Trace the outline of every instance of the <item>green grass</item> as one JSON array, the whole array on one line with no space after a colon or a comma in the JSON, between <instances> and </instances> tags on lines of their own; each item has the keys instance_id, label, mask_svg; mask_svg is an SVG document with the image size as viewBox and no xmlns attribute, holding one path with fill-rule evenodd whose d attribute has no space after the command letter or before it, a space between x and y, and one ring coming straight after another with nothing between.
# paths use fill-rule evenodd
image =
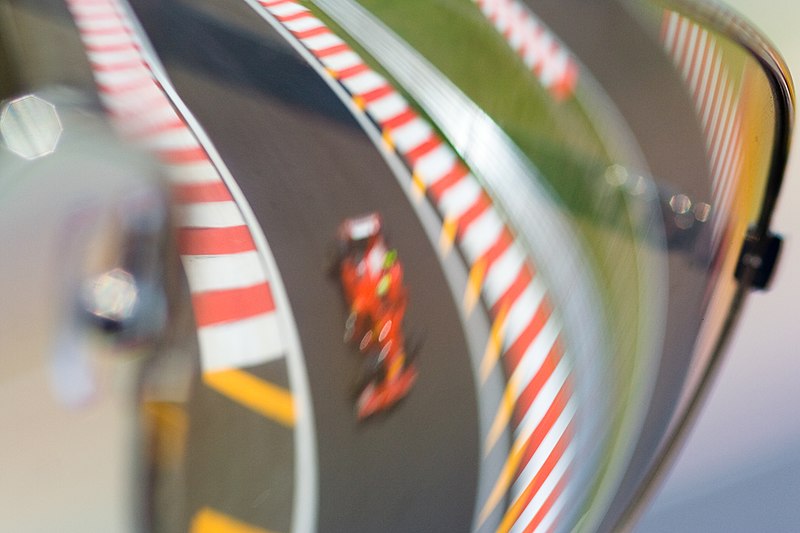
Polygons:
<instances>
[{"instance_id":1,"label":"green grass","mask_svg":"<svg viewBox=\"0 0 800 533\"><path fill-rule=\"evenodd\" d=\"M586 210L586 196L571 194L585 178L586 164L608 160L602 144L578 102L573 100L557 104L509 47L470 0L405 0L401 2L382 0L361 0L361 4L421 53L503 128L512 140L527 154L545 176L560 176L548 181L572 211ZM566 142L570 145L569 152L562 149Z\"/></svg>"}]
</instances>

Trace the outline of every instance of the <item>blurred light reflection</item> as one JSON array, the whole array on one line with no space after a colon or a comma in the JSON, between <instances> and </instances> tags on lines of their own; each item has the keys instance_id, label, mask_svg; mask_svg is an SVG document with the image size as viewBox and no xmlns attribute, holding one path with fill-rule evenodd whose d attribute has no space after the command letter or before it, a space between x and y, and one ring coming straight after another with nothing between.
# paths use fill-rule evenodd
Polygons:
<instances>
[{"instance_id":1,"label":"blurred light reflection","mask_svg":"<svg viewBox=\"0 0 800 533\"><path fill-rule=\"evenodd\" d=\"M61 136L63 128L55 106L39 97L34 95L27 95L7 102L3 107L0 117L0 133L7 148L24 159L34 159L45 156L54 152Z\"/></svg>"},{"instance_id":2,"label":"blurred light reflection","mask_svg":"<svg viewBox=\"0 0 800 533\"><path fill-rule=\"evenodd\" d=\"M639 197L644 201L651 200L653 197L654 188L650 186L650 182L642 176L637 176L627 182L628 191L632 196Z\"/></svg>"},{"instance_id":3,"label":"blurred light reflection","mask_svg":"<svg viewBox=\"0 0 800 533\"><path fill-rule=\"evenodd\" d=\"M605 173L605 179L608 184L614 187L620 187L624 185L628 182L629 176L627 170L624 166L617 164L609 166Z\"/></svg>"},{"instance_id":4,"label":"blurred light reflection","mask_svg":"<svg viewBox=\"0 0 800 533\"><path fill-rule=\"evenodd\" d=\"M697 221L701 222L705 222L709 219L711 211L711 205L707 203L702 202L695 204L694 211L695 217Z\"/></svg>"},{"instance_id":5,"label":"blurred light reflection","mask_svg":"<svg viewBox=\"0 0 800 533\"><path fill-rule=\"evenodd\" d=\"M692 208L692 203L689 197L683 194L676 194L671 197L669 204L674 213L680 215L686 214Z\"/></svg>"},{"instance_id":6,"label":"blurred light reflection","mask_svg":"<svg viewBox=\"0 0 800 533\"><path fill-rule=\"evenodd\" d=\"M97 317L119 325L128 320L133 316L138 300L138 291L135 280L131 274L121 268L116 268L100 275L88 283L84 294L87 310Z\"/></svg>"}]
</instances>

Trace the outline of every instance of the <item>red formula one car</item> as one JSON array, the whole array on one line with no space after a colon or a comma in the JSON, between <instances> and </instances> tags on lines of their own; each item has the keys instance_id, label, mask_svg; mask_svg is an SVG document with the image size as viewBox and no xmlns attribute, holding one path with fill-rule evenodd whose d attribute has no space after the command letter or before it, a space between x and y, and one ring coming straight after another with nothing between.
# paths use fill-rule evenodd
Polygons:
<instances>
[{"instance_id":1,"label":"red formula one car","mask_svg":"<svg viewBox=\"0 0 800 533\"><path fill-rule=\"evenodd\" d=\"M344 342L357 342L360 352L367 357L369 370L362 381L357 402L357 417L362 420L376 413L390 408L406 395L416 380L417 372L407 356L402 324L407 304L407 292L403 282L403 270L396 251L388 248L382 233L382 221L379 214L372 213L359 217L347 219L339 226L337 234L337 256L336 265L349 313L345 325Z\"/></svg>"}]
</instances>

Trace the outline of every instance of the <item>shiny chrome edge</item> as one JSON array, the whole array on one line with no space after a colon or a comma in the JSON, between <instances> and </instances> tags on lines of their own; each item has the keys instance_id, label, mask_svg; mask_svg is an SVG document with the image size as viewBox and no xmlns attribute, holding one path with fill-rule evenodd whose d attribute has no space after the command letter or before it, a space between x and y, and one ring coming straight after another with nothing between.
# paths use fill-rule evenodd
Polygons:
<instances>
[{"instance_id":1,"label":"shiny chrome edge","mask_svg":"<svg viewBox=\"0 0 800 533\"><path fill-rule=\"evenodd\" d=\"M764 199L752 234L761 245L765 242L782 183L789 152L794 125L795 103L795 89L787 64L774 45L755 27L731 8L711 0L657 0L654 2L669 10L675 11L716 32L743 48L761 67L771 88L775 107L775 130ZM616 522L614 531L631 531L651 502L687 438L689 431L696 420L720 366L720 362L740 316L743 304L751 288L755 270L750 268L743 277L734 295L729 313L724 322L719 338L714 346L708 365L686 405L684 413L676 413L673 433L667 436L652 461L649 472L634 495L626 510Z\"/></svg>"}]
</instances>

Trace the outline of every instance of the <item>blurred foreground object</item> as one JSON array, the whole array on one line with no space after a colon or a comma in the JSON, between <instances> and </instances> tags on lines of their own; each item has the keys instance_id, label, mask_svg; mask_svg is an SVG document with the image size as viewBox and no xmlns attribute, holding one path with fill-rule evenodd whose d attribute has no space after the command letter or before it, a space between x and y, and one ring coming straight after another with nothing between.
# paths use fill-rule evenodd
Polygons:
<instances>
[{"instance_id":1,"label":"blurred foreground object","mask_svg":"<svg viewBox=\"0 0 800 533\"><path fill-rule=\"evenodd\" d=\"M0 176L0 242L4 251L0 272L0 290L4 296L0 312L0 419L6 430L0 446L1 496L0 524L14 530L134 530L141 519L141 431L138 412L141 368L164 334L167 316L166 275L170 240L168 200L157 168L150 159L119 141L99 114L78 93L62 88L52 88L6 101L0 114Z\"/></svg>"}]
</instances>

